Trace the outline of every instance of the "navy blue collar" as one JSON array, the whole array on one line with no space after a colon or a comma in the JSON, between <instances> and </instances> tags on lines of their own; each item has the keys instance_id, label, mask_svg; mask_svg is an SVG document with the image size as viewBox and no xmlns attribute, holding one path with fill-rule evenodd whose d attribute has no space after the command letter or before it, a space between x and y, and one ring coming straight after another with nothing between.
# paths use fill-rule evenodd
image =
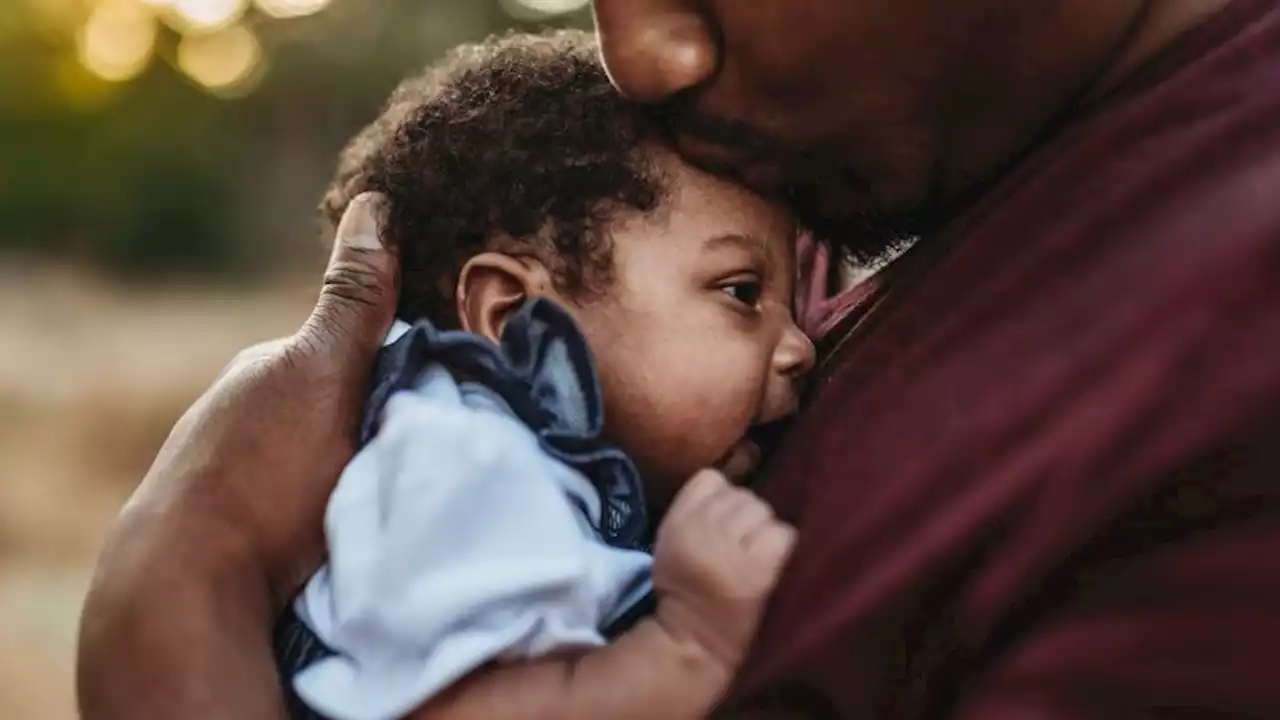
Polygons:
<instances>
[{"instance_id":1,"label":"navy blue collar","mask_svg":"<svg viewBox=\"0 0 1280 720\"><path fill-rule=\"evenodd\" d=\"M500 347L477 335L460 331L442 331L423 320L379 353L371 393L361 428L360 445L368 442L378 430L383 409L393 393L412 388L430 365L442 364L464 381L478 383L499 395L515 415L536 434L544 451L586 476L598 491L602 504L600 536L613 547L650 551L650 530L641 482L635 466L622 450L603 440L604 404L599 380L587 342L568 313L545 298L528 301L510 318L502 334Z\"/></svg>"}]
</instances>

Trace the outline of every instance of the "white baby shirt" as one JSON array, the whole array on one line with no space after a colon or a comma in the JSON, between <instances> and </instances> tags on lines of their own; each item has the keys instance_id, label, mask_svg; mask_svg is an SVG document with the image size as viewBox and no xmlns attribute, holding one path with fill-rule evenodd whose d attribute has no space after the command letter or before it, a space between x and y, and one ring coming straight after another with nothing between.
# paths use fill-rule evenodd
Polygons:
<instances>
[{"instance_id":1,"label":"white baby shirt","mask_svg":"<svg viewBox=\"0 0 1280 720\"><path fill-rule=\"evenodd\" d=\"M392 393L381 414L379 429L346 467L329 502L325 520L330 562L310 580L293 607L297 615L335 654L311 664L293 678L293 687L308 707L335 720L388 720L408 713L469 672L489 662L535 658L557 651L602 645L601 629L650 590L650 554L605 544L599 529L607 519L600 492L584 474L551 454L532 428L520 420L500 394L473 382L459 382L442 364L428 364L408 388ZM410 328L399 322L387 342L399 340ZM552 347L542 364L559 362Z\"/></svg>"}]
</instances>

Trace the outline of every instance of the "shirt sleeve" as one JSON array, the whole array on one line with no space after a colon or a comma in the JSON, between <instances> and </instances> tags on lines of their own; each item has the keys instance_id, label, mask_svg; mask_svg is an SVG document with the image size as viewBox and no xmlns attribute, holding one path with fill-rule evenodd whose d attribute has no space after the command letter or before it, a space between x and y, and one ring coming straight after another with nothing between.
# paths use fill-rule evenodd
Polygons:
<instances>
[{"instance_id":1,"label":"shirt sleeve","mask_svg":"<svg viewBox=\"0 0 1280 720\"><path fill-rule=\"evenodd\" d=\"M643 570L641 558L619 558L585 533L555 473L572 472L543 454L531 432L510 417L452 402L444 385L398 394L388 404L381 432L352 461L331 498L325 522L331 562L304 592L305 617L337 654L310 667L294 678L297 692L311 707L337 719L370 720L402 716L465 674L491 660L519 658L602 644L599 626L624 577Z\"/></svg>"}]
</instances>

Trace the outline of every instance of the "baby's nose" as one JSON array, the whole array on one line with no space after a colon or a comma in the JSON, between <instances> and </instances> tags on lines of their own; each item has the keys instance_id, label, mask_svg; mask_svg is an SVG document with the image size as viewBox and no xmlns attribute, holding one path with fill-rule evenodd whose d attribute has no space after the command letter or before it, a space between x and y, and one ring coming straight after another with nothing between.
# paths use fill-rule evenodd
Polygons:
<instances>
[{"instance_id":1,"label":"baby's nose","mask_svg":"<svg viewBox=\"0 0 1280 720\"><path fill-rule=\"evenodd\" d=\"M784 330L773 356L773 373L766 394L764 411L760 421L764 423L774 422L795 413L799 405L799 399L805 377L814 366L816 353L813 342L792 321Z\"/></svg>"},{"instance_id":2,"label":"baby's nose","mask_svg":"<svg viewBox=\"0 0 1280 720\"><path fill-rule=\"evenodd\" d=\"M794 380L796 385L808 373L814 368L816 353L814 342L792 321L785 329L775 352L775 368L778 373Z\"/></svg>"}]
</instances>

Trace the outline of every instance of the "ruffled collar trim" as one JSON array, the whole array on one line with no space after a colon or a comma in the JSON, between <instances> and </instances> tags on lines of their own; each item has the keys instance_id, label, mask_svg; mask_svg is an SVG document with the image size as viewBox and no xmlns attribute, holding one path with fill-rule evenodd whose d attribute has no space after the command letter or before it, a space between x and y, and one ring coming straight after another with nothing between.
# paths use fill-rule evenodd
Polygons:
<instances>
[{"instance_id":1,"label":"ruffled collar trim","mask_svg":"<svg viewBox=\"0 0 1280 720\"><path fill-rule=\"evenodd\" d=\"M369 441L377 431L384 405L395 392L412 388L427 368L438 363L455 373L460 382L474 382L499 395L515 416L534 432L545 452L583 474L598 491L602 506L599 534L608 545L626 549L651 550L650 530L641 482L634 464L622 450L603 440L604 404L599 380L587 342L568 313L551 301L539 298L526 303L508 321L498 346L480 336L460 331L442 331L426 321L419 321L383 349L378 358L375 381L361 429L361 445Z\"/></svg>"}]
</instances>

